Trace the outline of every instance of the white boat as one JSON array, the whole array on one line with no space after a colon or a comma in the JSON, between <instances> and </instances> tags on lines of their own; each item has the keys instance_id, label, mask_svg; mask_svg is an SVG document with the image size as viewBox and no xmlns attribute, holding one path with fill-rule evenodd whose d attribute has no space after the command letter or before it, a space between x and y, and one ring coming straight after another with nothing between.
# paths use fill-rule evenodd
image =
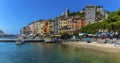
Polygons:
<instances>
[{"instance_id":1,"label":"white boat","mask_svg":"<svg viewBox=\"0 0 120 63\"><path fill-rule=\"evenodd\" d=\"M24 41L22 37L19 37L16 41L16 45L20 45L23 44Z\"/></svg>"},{"instance_id":2,"label":"white boat","mask_svg":"<svg viewBox=\"0 0 120 63\"><path fill-rule=\"evenodd\" d=\"M45 42L48 43L46 42L51 42L51 38L45 38Z\"/></svg>"},{"instance_id":3,"label":"white boat","mask_svg":"<svg viewBox=\"0 0 120 63\"><path fill-rule=\"evenodd\" d=\"M23 44L23 41L16 41L16 45L20 45Z\"/></svg>"},{"instance_id":4,"label":"white boat","mask_svg":"<svg viewBox=\"0 0 120 63\"><path fill-rule=\"evenodd\" d=\"M61 41L61 40L49 38L50 39L45 39L45 42L48 43L60 43Z\"/></svg>"}]
</instances>

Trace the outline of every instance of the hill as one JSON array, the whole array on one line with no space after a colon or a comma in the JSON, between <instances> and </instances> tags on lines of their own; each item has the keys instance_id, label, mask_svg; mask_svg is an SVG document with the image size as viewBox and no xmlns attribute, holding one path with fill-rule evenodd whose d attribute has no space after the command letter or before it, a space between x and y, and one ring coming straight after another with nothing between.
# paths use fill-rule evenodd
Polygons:
<instances>
[{"instance_id":1,"label":"hill","mask_svg":"<svg viewBox=\"0 0 120 63\"><path fill-rule=\"evenodd\" d=\"M107 19L105 19L101 22L94 23L86 26L80 29L80 32L89 33L93 34L94 33L99 32L97 31L102 30L104 32L108 31L112 33L115 32L113 33L118 32L120 32L120 10L113 12L110 13Z\"/></svg>"}]
</instances>

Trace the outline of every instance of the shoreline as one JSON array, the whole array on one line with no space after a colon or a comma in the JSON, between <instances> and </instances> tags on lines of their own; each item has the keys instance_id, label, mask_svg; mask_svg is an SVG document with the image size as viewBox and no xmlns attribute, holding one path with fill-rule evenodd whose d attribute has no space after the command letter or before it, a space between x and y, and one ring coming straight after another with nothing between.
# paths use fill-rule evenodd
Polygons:
<instances>
[{"instance_id":1,"label":"shoreline","mask_svg":"<svg viewBox=\"0 0 120 63\"><path fill-rule=\"evenodd\" d=\"M82 42L74 42L70 41L72 42L61 42L61 44L66 45L71 47L82 48L93 50L98 51L112 53L120 53L120 45L118 46L113 46L113 44L102 44L94 42L88 43L84 42L86 41ZM35 42L34 41L34 43L35 43Z\"/></svg>"},{"instance_id":2,"label":"shoreline","mask_svg":"<svg viewBox=\"0 0 120 63\"><path fill-rule=\"evenodd\" d=\"M71 46L71 47L84 48L93 50L98 51L112 53L120 53L120 46L116 47L118 46L113 46L113 44L101 44L93 42L89 43L83 42L62 42L63 45Z\"/></svg>"}]
</instances>

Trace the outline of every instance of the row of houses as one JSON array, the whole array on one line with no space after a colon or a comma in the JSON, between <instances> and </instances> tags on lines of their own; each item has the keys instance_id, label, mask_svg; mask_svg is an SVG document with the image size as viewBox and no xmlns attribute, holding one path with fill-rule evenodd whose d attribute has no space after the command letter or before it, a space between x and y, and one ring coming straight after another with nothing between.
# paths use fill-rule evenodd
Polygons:
<instances>
[{"instance_id":1,"label":"row of houses","mask_svg":"<svg viewBox=\"0 0 120 63\"><path fill-rule=\"evenodd\" d=\"M26 26L22 28L21 33L21 34L28 35L53 35L60 34L64 32L67 32L71 35L75 32L79 31L80 29L81 28L89 24L95 23L96 22L101 21L106 18L107 18L108 14L108 11L104 10L102 6L88 5L84 8L84 9L80 11L80 13L84 13L84 17L80 17L79 15L71 16L70 13L69 9L66 9L66 12L64 12L61 14L62 15L53 19L44 20L40 20L33 22ZM99 19L97 18L97 14L99 14L98 16L100 16Z\"/></svg>"},{"instance_id":2,"label":"row of houses","mask_svg":"<svg viewBox=\"0 0 120 63\"><path fill-rule=\"evenodd\" d=\"M83 18L74 18L76 17L71 18L67 18L57 17L58 18L47 20L39 20L35 22L30 23L30 24L22 28L21 33L21 34L30 35L35 35L33 36L38 35L55 35L60 34L64 32L67 32L72 35L73 33L77 31L81 28L85 26L85 19Z\"/></svg>"}]
</instances>

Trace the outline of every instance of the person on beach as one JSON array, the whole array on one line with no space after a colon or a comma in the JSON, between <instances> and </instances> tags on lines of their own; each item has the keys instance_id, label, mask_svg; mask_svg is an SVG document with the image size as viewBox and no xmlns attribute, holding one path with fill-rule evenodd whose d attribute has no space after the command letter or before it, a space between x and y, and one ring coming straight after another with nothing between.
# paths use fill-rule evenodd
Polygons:
<instances>
[{"instance_id":1,"label":"person on beach","mask_svg":"<svg viewBox=\"0 0 120 63\"><path fill-rule=\"evenodd\" d=\"M85 42L90 43L90 39L87 35L86 40L87 41Z\"/></svg>"}]
</instances>

